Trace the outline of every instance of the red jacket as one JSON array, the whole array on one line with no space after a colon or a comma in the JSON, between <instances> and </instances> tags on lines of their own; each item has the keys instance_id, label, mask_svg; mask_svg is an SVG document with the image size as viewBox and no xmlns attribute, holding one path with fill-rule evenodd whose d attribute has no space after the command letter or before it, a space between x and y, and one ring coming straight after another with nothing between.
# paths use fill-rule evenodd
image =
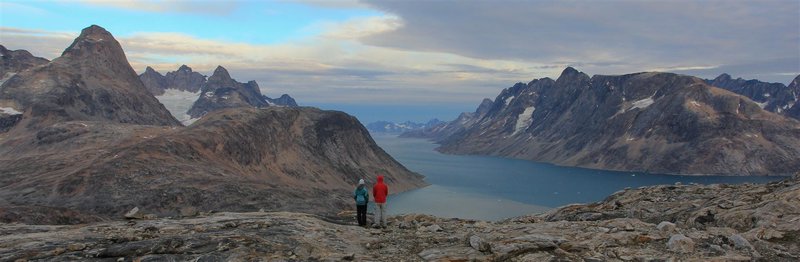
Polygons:
<instances>
[{"instance_id":1,"label":"red jacket","mask_svg":"<svg viewBox=\"0 0 800 262\"><path fill-rule=\"evenodd\" d=\"M378 176L377 178L377 182L374 186L372 191L374 199L376 203L385 203L386 201L386 197L388 194L388 187L383 182L384 177L382 176Z\"/></svg>"}]
</instances>

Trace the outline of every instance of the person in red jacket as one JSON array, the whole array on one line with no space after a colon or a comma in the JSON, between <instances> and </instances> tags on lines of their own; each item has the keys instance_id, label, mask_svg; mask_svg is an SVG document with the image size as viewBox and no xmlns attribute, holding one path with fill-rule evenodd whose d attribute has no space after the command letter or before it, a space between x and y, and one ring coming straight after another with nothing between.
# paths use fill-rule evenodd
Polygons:
<instances>
[{"instance_id":1,"label":"person in red jacket","mask_svg":"<svg viewBox=\"0 0 800 262\"><path fill-rule=\"evenodd\" d=\"M388 193L388 188L386 184L384 184L384 178L381 174L377 178L377 183L373 187L372 191L374 200L378 209L375 212L374 227L381 227L386 228L386 200Z\"/></svg>"}]
</instances>

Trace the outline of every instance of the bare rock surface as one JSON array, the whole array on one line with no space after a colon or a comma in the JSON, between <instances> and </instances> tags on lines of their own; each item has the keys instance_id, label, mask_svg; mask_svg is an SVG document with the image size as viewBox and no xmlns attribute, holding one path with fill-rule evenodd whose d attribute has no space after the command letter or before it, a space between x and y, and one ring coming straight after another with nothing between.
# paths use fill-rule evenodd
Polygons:
<instances>
[{"instance_id":1,"label":"bare rock surface","mask_svg":"<svg viewBox=\"0 0 800 262\"><path fill-rule=\"evenodd\" d=\"M280 212L268 213L202 213L197 217L180 219L162 218L146 220L102 222L75 226L41 226L18 224L0 224L0 260L26 259L100 261L104 260L143 261L338 261L670 261L797 261L800 257L800 211L800 175L783 181L762 185L725 185L726 190L718 190L720 185L705 186L651 187L627 190L595 204L567 206L546 214L525 216L494 222L411 214L391 217L387 230L357 227L352 212L343 212L338 217L323 217L299 213ZM665 232L665 225L642 213L627 211L646 209L650 205L637 197L646 195L665 208L657 212L674 222L675 232ZM714 221L698 224L686 210L705 210L716 209ZM628 216L602 215L591 221L576 221L587 208L603 214L620 212ZM718 205L732 195L753 201L725 209ZM740 211L755 219L752 224L742 225L735 219L724 219ZM717 198L700 192L718 189Z\"/></svg>"}]
</instances>

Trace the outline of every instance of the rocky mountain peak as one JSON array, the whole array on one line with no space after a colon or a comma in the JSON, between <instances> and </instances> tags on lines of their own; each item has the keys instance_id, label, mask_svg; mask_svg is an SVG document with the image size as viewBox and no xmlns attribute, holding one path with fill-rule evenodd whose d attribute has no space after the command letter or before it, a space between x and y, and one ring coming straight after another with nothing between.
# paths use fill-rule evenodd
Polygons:
<instances>
[{"instance_id":1,"label":"rocky mountain peak","mask_svg":"<svg viewBox=\"0 0 800 262\"><path fill-rule=\"evenodd\" d=\"M219 65L214 71L211 77L209 77L208 81L223 81L232 80L232 79L229 73L225 68L220 65Z\"/></svg>"},{"instance_id":2,"label":"rocky mountain peak","mask_svg":"<svg viewBox=\"0 0 800 262\"><path fill-rule=\"evenodd\" d=\"M562 71L561 75L565 75L578 74L581 72L570 66L568 67L567 67Z\"/></svg>"},{"instance_id":3,"label":"rocky mountain peak","mask_svg":"<svg viewBox=\"0 0 800 262\"><path fill-rule=\"evenodd\" d=\"M40 57L36 57L26 50L9 50L4 46L0 44L0 84L6 78L6 74L12 74L20 72L36 66L48 63L49 60Z\"/></svg>"},{"instance_id":4,"label":"rocky mountain peak","mask_svg":"<svg viewBox=\"0 0 800 262\"><path fill-rule=\"evenodd\" d=\"M145 74L153 74L153 73L161 75L159 74L161 73L159 73L152 68L153 67L147 66L145 70Z\"/></svg>"},{"instance_id":5,"label":"rocky mountain peak","mask_svg":"<svg viewBox=\"0 0 800 262\"><path fill-rule=\"evenodd\" d=\"M566 67L562 72L558 79L556 80L557 82L568 81L576 80L581 81L579 80L584 80L588 81L589 80L589 76L588 75L584 73L579 71L572 67Z\"/></svg>"},{"instance_id":6,"label":"rocky mountain peak","mask_svg":"<svg viewBox=\"0 0 800 262\"><path fill-rule=\"evenodd\" d=\"M100 26L94 25L83 29L81 33L73 42L62 54L62 56L84 56L93 55L98 53L122 55L124 59L124 53L122 50L121 46L112 35L112 34Z\"/></svg>"},{"instance_id":7,"label":"rocky mountain peak","mask_svg":"<svg viewBox=\"0 0 800 262\"><path fill-rule=\"evenodd\" d=\"M475 112L479 115L481 115L489 111L491 108L494 102L490 99L488 98L484 98L481 103L478 107Z\"/></svg>"},{"instance_id":8,"label":"rocky mountain peak","mask_svg":"<svg viewBox=\"0 0 800 262\"><path fill-rule=\"evenodd\" d=\"M184 64L179 67L178 71L187 72L192 72L192 69L191 68Z\"/></svg>"},{"instance_id":9,"label":"rocky mountain peak","mask_svg":"<svg viewBox=\"0 0 800 262\"><path fill-rule=\"evenodd\" d=\"M166 125L171 126L179 124L159 102L150 94L128 62L121 46L110 33L101 27L94 25L84 29L62 55L51 62L43 65L39 70L25 70L16 75L12 80L3 84L4 91L0 96L0 100L6 99L14 102L20 111L31 112L23 117L27 124L22 128L35 128L68 121L94 121L152 125Z\"/></svg>"},{"instance_id":10,"label":"rocky mountain peak","mask_svg":"<svg viewBox=\"0 0 800 262\"><path fill-rule=\"evenodd\" d=\"M713 80L718 81L728 81L732 80L732 76L726 73L723 73L718 76L718 77Z\"/></svg>"}]
</instances>

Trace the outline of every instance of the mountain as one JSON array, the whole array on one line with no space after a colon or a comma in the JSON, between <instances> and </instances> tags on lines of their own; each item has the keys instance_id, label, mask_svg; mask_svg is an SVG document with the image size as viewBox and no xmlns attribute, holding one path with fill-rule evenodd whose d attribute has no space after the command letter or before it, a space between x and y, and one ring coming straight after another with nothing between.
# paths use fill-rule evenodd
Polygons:
<instances>
[{"instance_id":1,"label":"mountain","mask_svg":"<svg viewBox=\"0 0 800 262\"><path fill-rule=\"evenodd\" d=\"M425 123L418 123L410 121L406 121L401 123L397 123L386 121L377 121L366 125L366 127L370 132L379 133L399 133L408 132L430 128L444 123L443 121L436 119L432 119Z\"/></svg>"},{"instance_id":2,"label":"mountain","mask_svg":"<svg viewBox=\"0 0 800 262\"><path fill-rule=\"evenodd\" d=\"M475 124L475 122L483 118L493 104L492 99L484 98L478 107L475 112L465 112L460 114L455 120L447 122L442 122L435 125L431 125L423 129L413 130L402 133L399 137L427 138L436 141L442 140L450 136L462 131Z\"/></svg>"},{"instance_id":3,"label":"mountain","mask_svg":"<svg viewBox=\"0 0 800 262\"><path fill-rule=\"evenodd\" d=\"M266 96L264 96L264 99L271 105L283 106L296 107L298 106L294 98L293 98L287 94L282 94L279 98L273 99Z\"/></svg>"},{"instance_id":4,"label":"mountain","mask_svg":"<svg viewBox=\"0 0 800 262\"><path fill-rule=\"evenodd\" d=\"M786 115L800 120L800 118L784 113L795 105L800 98L800 88L795 85L787 86L781 83L769 83L756 80L745 80L741 78L733 79L729 74L723 74L712 80L704 80L710 85L721 88L746 96L758 104L762 108L768 111Z\"/></svg>"},{"instance_id":5,"label":"mountain","mask_svg":"<svg viewBox=\"0 0 800 262\"><path fill-rule=\"evenodd\" d=\"M0 87L0 107L10 106L23 114L11 113L21 119L0 134L0 215L26 213L25 222L45 221L80 222L101 218L117 217L136 206L145 212L163 215L175 215L189 210L209 211L288 210L318 214L339 212L342 208L350 208L352 189L360 178L374 182L376 175L384 175L395 193L425 185L421 176L408 170L377 146L363 126L353 117L341 112L295 107L254 108L250 106L216 109L189 127L182 127L147 90L126 60L122 49L110 33L97 25L85 29L64 54L49 64L19 73ZM261 97L254 82L243 84L235 83L220 66L204 88L213 95L228 95L242 102Z\"/></svg>"},{"instance_id":6,"label":"mountain","mask_svg":"<svg viewBox=\"0 0 800 262\"><path fill-rule=\"evenodd\" d=\"M7 107L25 113L20 123L26 126L47 126L54 123L69 121L110 121L118 123L165 126L174 126L179 125L178 121L149 93L130 66L120 45L109 32L99 26L92 26L85 29L62 54L51 62L19 73L9 79L0 86L0 107ZM0 129L12 129L9 125Z\"/></svg>"},{"instance_id":7,"label":"mountain","mask_svg":"<svg viewBox=\"0 0 800 262\"><path fill-rule=\"evenodd\" d=\"M225 68L218 66L212 75L201 88L201 96L194 103L191 109L187 112L192 118L198 118L212 111L224 108L247 107L254 107L259 108L268 106L269 104L261 93L257 83L253 80L246 83L240 83L233 79Z\"/></svg>"},{"instance_id":8,"label":"mountain","mask_svg":"<svg viewBox=\"0 0 800 262\"><path fill-rule=\"evenodd\" d=\"M165 75L163 75L148 66L144 73L140 74L139 77L151 93L156 96L164 95L166 89L171 89L196 93L200 91L200 88L206 83L206 77L198 72L193 72L191 68L185 65L181 65L176 71L169 72Z\"/></svg>"},{"instance_id":9,"label":"mountain","mask_svg":"<svg viewBox=\"0 0 800 262\"><path fill-rule=\"evenodd\" d=\"M792 173L800 170L800 122L764 110L750 99L709 85L701 79L677 74L649 72L615 76L596 75L591 77L572 68L566 68L557 80L545 78L534 80L527 84L519 83L502 91L482 117L476 120L468 119L463 130L447 135L432 134L442 146L437 149L447 153L493 155L590 168L678 174L771 175Z\"/></svg>"},{"instance_id":10,"label":"mountain","mask_svg":"<svg viewBox=\"0 0 800 262\"><path fill-rule=\"evenodd\" d=\"M149 66L147 66L145 72L139 75L139 78L150 93L156 96L163 95L165 91L167 84L165 77L155 70Z\"/></svg>"},{"instance_id":11,"label":"mountain","mask_svg":"<svg viewBox=\"0 0 800 262\"><path fill-rule=\"evenodd\" d=\"M33 67L45 64L49 62L47 59L33 56L31 53L25 50L9 50L4 46L0 44L0 84L8 78L15 74Z\"/></svg>"},{"instance_id":12,"label":"mountain","mask_svg":"<svg viewBox=\"0 0 800 262\"><path fill-rule=\"evenodd\" d=\"M165 86L166 89L174 89L183 91L194 92L199 92L202 87L206 82L206 76L203 75L197 72L192 71L192 69L186 65L182 65L175 71L166 73L164 78L166 83Z\"/></svg>"}]
</instances>

